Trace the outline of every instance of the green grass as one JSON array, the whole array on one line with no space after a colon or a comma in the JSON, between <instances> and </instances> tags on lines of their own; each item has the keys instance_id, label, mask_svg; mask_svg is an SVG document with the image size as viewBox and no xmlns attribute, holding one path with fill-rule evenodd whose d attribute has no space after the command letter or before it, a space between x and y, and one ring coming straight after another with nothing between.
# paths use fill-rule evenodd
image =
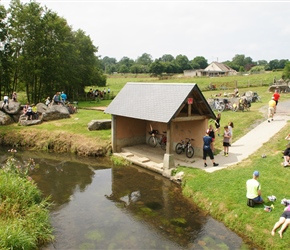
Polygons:
<instances>
[{"instance_id":1,"label":"green grass","mask_svg":"<svg viewBox=\"0 0 290 250\"><path fill-rule=\"evenodd\" d=\"M228 227L237 233L245 237L259 246L263 249L287 249L290 238L289 229L285 231L282 241L277 234L273 238L270 234L274 224L279 218L284 208L280 203L283 198L290 198L288 190L290 174L290 168L281 167L282 155L281 151L285 149L287 143L284 138L288 133L290 128L290 123L271 139L273 140L266 143L255 153L246 160L236 165L223 170L216 171L212 173L208 173L201 170L181 167L177 170L186 172L186 178L183 183L183 191L185 195L189 197L204 210L208 212L215 218L221 221ZM259 180L262 187L262 196L266 201L268 196L275 195L278 201L274 202L275 209L271 212L265 212L262 205L256 205L253 209L246 206L246 190L245 186L246 180L252 178L252 174L254 170L260 170L260 176ZM266 205L271 205L273 202L266 202ZM261 157L262 154L266 154L266 158Z\"/></svg>"},{"instance_id":2,"label":"green grass","mask_svg":"<svg viewBox=\"0 0 290 250\"><path fill-rule=\"evenodd\" d=\"M39 245L49 242L53 239L51 226L49 220L49 207L50 205L47 199L43 199L40 191L34 183L29 180L26 175L19 175L18 170L20 169L16 166L17 162L10 157L3 169L0 170L0 249L38 249Z\"/></svg>"}]
</instances>

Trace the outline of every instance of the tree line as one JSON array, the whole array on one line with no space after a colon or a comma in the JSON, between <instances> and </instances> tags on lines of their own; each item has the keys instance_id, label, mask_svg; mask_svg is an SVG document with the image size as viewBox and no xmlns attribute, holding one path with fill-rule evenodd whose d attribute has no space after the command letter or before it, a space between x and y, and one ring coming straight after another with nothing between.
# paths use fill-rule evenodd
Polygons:
<instances>
[{"instance_id":1,"label":"tree line","mask_svg":"<svg viewBox=\"0 0 290 250\"><path fill-rule=\"evenodd\" d=\"M185 55L178 55L175 57L169 54L165 54L160 58L154 60L150 54L144 53L135 60L125 57L118 61L114 58L109 57L105 56L101 61L102 68L107 74L120 73L133 73L131 74L149 73L155 75L160 75L164 73L169 74L174 74L183 73L184 70L205 69L209 64L206 58L202 56L197 56L191 60ZM249 72L281 70L283 69L289 61L288 59L284 59L280 60L276 59L269 61L263 60L253 61L251 57L247 57L242 54L236 54L232 59L232 61L228 61L222 62L227 65L233 69L239 72Z\"/></svg>"},{"instance_id":2,"label":"tree line","mask_svg":"<svg viewBox=\"0 0 290 250\"><path fill-rule=\"evenodd\" d=\"M103 73L100 60L96 55L98 48L94 46L92 40L81 30L73 31L64 18L60 17L53 11L35 2L23 3L19 0L12 0L8 9L0 5L0 96L9 95L15 91L25 91L26 93L28 102L35 103L42 101L48 96L53 96L56 92L65 91L71 100L84 95L85 86L96 85L101 86L105 86L106 82L106 77Z\"/></svg>"}]
</instances>

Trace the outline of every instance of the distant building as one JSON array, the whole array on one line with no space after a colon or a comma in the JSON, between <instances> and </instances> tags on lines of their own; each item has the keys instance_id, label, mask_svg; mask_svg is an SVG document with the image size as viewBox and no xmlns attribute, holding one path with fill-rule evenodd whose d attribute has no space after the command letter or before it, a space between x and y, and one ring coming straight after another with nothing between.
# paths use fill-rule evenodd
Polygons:
<instances>
[{"instance_id":1,"label":"distant building","mask_svg":"<svg viewBox=\"0 0 290 250\"><path fill-rule=\"evenodd\" d=\"M237 71L231 68L225 64L217 62L213 62L204 69L192 70L185 70L184 72L184 76L192 76L190 77L197 76L207 76L211 77L218 76L225 76L236 75L237 73Z\"/></svg>"}]
</instances>

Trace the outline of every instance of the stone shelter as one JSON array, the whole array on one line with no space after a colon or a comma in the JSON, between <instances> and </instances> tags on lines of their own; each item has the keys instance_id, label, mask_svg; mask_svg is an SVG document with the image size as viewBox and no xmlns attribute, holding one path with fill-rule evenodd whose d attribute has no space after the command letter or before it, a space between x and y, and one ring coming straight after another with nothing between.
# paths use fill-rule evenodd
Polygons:
<instances>
[{"instance_id":1,"label":"stone shelter","mask_svg":"<svg viewBox=\"0 0 290 250\"><path fill-rule=\"evenodd\" d=\"M195 151L194 157L202 155L203 137L208 126L208 120L216 118L214 113L208 104L197 84L177 83L144 83L128 82L105 110L104 112L112 115L112 148L114 153L121 152L123 147L146 144L150 135L148 132L152 129L156 129L161 133L166 133L167 138L166 151L164 151L163 166L163 172L175 167L174 162L174 151L177 143L186 138L194 138L192 145Z\"/></svg>"}]
</instances>

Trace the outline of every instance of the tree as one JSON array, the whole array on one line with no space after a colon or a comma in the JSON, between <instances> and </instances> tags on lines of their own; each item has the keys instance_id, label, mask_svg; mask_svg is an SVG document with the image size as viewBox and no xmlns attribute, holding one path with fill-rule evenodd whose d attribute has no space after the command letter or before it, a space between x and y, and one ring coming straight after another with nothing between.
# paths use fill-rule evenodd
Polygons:
<instances>
[{"instance_id":1,"label":"tree","mask_svg":"<svg viewBox=\"0 0 290 250\"><path fill-rule=\"evenodd\" d=\"M143 70L142 65L137 64L133 64L130 68L130 72L134 74L143 73Z\"/></svg>"},{"instance_id":2,"label":"tree","mask_svg":"<svg viewBox=\"0 0 290 250\"><path fill-rule=\"evenodd\" d=\"M147 65L147 66L151 64L153 62L152 57L150 54L144 53L143 52L142 56L138 57L136 61L137 64L143 65Z\"/></svg>"},{"instance_id":3,"label":"tree","mask_svg":"<svg viewBox=\"0 0 290 250\"><path fill-rule=\"evenodd\" d=\"M271 60L269 63L270 70L274 70L279 68L279 62L276 58L275 60Z\"/></svg>"},{"instance_id":4,"label":"tree","mask_svg":"<svg viewBox=\"0 0 290 250\"><path fill-rule=\"evenodd\" d=\"M20 81L25 87L27 98L29 102L37 103L48 96L52 96L56 92L64 90L68 94L69 98L77 98L83 95L85 86L94 85L105 86L106 82L106 78L103 74L101 63L95 53L99 50L93 44L91 39L81 30L73 31L64 18L59 17L57 14L46 8L42 8L39 4L32 2L23 5L19 0L12 0L10 6L10 10L8 22L9 26L8 38L12 53L10 60L13 64L13 80L11 76L14 87Z\"/></svg>"},{"instance_id":5,"label":"tree","mask_svg":"<svg viewBox=\"0 0 290 250\"><path fill-rule=\"evenodd\" d=\"M162 62L173 62L175 60L173 56L169 54L166 54L162 56L161 59Z\"/></svg>"},{"instance_id":6,"label":"tree","mask_svg":"<svg viewBox=\"0 0 290 250\"><path fill-rule=\"evenodd\" d=\"M6 93L3 94L8 94L8 95L15 90L15 86L10 87L10 79L12 76L12 66L10 61L9 58L11 55L11 47L8 41L8 28L7 23L5 20L7 16L7 13L4 7L5 6L0 5L0 99L1 97L2 91Z\"/></svg>"},{"instance_id":7,"label":"tree","mask_svg":"<svg viewBox=\"0 0 290 250\"><path fill-rule=\"evenodd\" d=\"M257 63L258 66L265 66L269 63L265 60L258 60Z\"/></svg>"},{"instance_id":8,"label":"tree","mask_svg":"<svg viewBox=\"0 0 290 250\"><path fill-rule=\"evenodd\" d=\"M111 58L106 56L104 58L100 60L101 64L101 66L104 72L110 74L117 71L117 60L115 58Z\"/></svg>"},{"instance_id":9,"label":"tree","mask_svg":"<svg viewBox=\"0 0 290 250\"><path fill-rule=\"evenodd\" d=\"M123 57L118 63L118 65L120 68L122 64L123 65L127 67L128 69L134 64L134 60L131 59L127 57Z\"/></svg>"},{"instance_id":10,"label":"tree","mask_svg":"<svg viewBox=\"0 0 290 250\"><path fill-rule=\"evenodd\" d=\"M254 63L253 65L253 61L251 57L245 57L245 55L241 55L237 54L232 60L232 64L236 66L237 66L238 69L242 68L240 67L242 66L246 71L250 69L251 67L255 65Z\"/></svg>"},{"instance_id":11,"label":"tree","mask_svg":"<svg viewBox=\"0 0 290 250\"><path fill-rule=\"evenodd\" d=\"M280 69L284 69L287 62L289 62L289 60L287 59L281 59L279 62L279 67Z\"/></svg>"},{"instance_id":12,"label":"tree","mask_svg":"<svg viewBox=\"0 0 290 250\"><path fill-rule=\"evenodd\" d=\"M197 69L204 69L208 66L208 62L207 61L204 57L200 56L198 56L194 58L191 62L191 64L192 68Z\"/></svg>"},{"instance_id":13,"label":"tree","mask_svg":"<svg viewBox=\"0 0 290 250\"><path fill-rule=\"evenodd\" d=\"M191 69L191 68L188 58L184 55L180 55L176 56L175 62L177 66L177 72L175 73L181 73L185 70Z\"/></svg>"},{"instance_id":14,"label":"tree","mask_svg":"<svg viewBox=\"0 0 290 250\"><path fill-rule=\"evenodd\" d=\"M156 76L160 75L159 76L164 72L164 66L161 60L160 59L156 59L150 66L150 73Z\"/></svg>"},{"instance_id":15,"label":"tree","mask_svg":"<svg viewBox=\"0 0 290 250\"><path fill-rule=\"evenodd\" d=\"M284 66L282 77L284 80L289 79L290 79L290 62L288 62L285 64L285 68Z\"/></svg>"}]
</instances>

